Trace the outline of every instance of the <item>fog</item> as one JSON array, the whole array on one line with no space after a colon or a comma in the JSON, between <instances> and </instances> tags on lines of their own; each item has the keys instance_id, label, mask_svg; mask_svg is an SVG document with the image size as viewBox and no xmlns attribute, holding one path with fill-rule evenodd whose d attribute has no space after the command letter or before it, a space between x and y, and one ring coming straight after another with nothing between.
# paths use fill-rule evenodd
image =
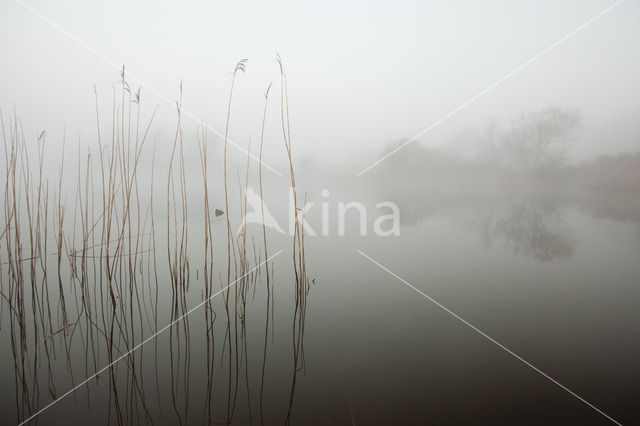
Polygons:
<instances>
[{"instance_id":1,"label":"fog","mask_svg":"<svg viewBox=\"0 0 640 426\"><path fill-rule=\"evenodd\" d=\"M0 7L0 113L4 156L0 168L0 360L0 424L83 424L101 418L105 424L564 424L637 424L640 274L640 2L612 0L572 1L224 2L5 0Z\"/></svg>"},{"instance_id":2,"label":"fog","mask_svg":"<svg viewBox=\"0 0 640 426\"><path fill-rule=\"evenodd\" d=\"M173 132L179 83L183 80L185 109L196 117L185 122L185 131L197 127L199 117L219 132L223 131L231 72L238 59L249 58L247 70L236 86L232 139L243 146L258 138L264 88L279 76L275 56L280 53L287 68L296 158L350 166L356 171L367 166L389 142L414 136L614 4L610 1L479 2L370 2L362 3L322 2L217 3L121 2L98 3L74 1L52 2L35 1L5 1L0 19L2 69L0 73L0 97L4 113L16 108L29 135L47 128L50 144L59 143L63 125L71 135L95 136L93 85L109 111L113 82L118 80L121 65L126 64L132 89L142 85L142 102L148 107L161 107L153 130L162 136ZM580 110L585 119L571 155L575 160L639 149L637 115L640 108L640 55L639 4L625 1L583 28L420 137L417 144L466 152L460 132L481 130L490 120L505 125L516 115L557 104ZM266 143L265 161L280 162L280 144ZM278 120L268 120L268 140L279 137ZM278 98L272 98L272 111L277 112Z\"/></svg>"}]
</instances>

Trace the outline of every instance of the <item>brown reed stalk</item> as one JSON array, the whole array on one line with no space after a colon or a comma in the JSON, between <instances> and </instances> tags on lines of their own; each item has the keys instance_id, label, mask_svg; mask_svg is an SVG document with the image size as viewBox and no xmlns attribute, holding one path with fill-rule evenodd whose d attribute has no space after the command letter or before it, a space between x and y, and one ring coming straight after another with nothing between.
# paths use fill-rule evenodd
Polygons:
<instances>
[{"instance_id":1,"label":"brown reed stalk","mask_svg":"<svg viewBox=\"0 0 640 426\"><path fill-rule=\"evenodd\" d=\"M293 207L294 223L293 250L293 263L296 282L296 293L299 293L305 280L302 254L301 243L302 243L299 222L296 184L295 175L292 157L290 119L288 98L287 81L282 58L278 54L276 59L279 66L281 81L280 87L281 97L281 124L285 146L289 162L290 179L294 205Z\"/></svg>"},{"instance_id":2,"label":"brown reed stalk","mask_svg":"<svg viewBox=\"0 0 640 426\"><path fill-rule=\"evenodd\" d=\"M229 214L228 185L227 160L227 153L229 138L228 136L229 132L231 109L235 80L238 72L245 72L247 59L242 59L236 64L233 73L229 96L225 129L223 170L224 174L225 202L225 212L227 228L227 250L228 254L227 259L227 283L231 283L231 249L233 242L233 238L230 221ZM228 304L229 291L227 291L226 300Z\"/></svg>"}]
</instances>

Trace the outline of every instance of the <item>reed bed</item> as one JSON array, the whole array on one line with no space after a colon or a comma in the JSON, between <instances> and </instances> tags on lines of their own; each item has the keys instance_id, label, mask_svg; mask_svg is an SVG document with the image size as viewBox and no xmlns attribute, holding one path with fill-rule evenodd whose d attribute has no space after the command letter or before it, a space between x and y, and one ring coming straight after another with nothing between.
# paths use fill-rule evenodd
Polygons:
<instances>
[{"instance_id":1,"label":"reed bed","mask_svg":"<svg viewBox=\"0 0 640 426\"><path fill-rule=\"evenodd\" d=\"M194 183L187 180L181 82L176 107L176 126L172 141L163 144L151 135L157 109L145 113L142 90L130 88L124 66L111 95L110 118L105 132L99 92L94 88L96 132L89 144L79 138L75 170L65 169L70 142L65 131L60 143L58 167L52 186L45 172L45 160L58 157L48 150L47 133L43 130L33 142L25 134L18 113L0 114L5 161L0 230L0 296L0 331L9 325L8 339L14 364L17 421L29 419L39 408L135 347L139 342L159 331L163 320L181 318L189 309L191 281L203 279L201 300L207 300L204 309L207 383L201 417L204 423L223 421L231 424L241 404L249 406L249 420L265 423L264 404L268 346L273 337L274 289L273 264L269 264L268 240L262 207L262 236L256 240L246 227L235 237L231 215L232 179L228 162L233 94L237 79L247 68L247 59L235 65L229 91L222 164L224 190L226 252L214 253L216 209L212 207L209 141L206 124L201 123L196 140L202 175L201 192L190 191ZM131 352L124 360L126 375L114 365L102 376L109 382L108 422L121 424L154 423L150 400L157 400L161 414L164 399L159 340L154 338L152 358L143 355L143 351ZM306 297L309 291L304 248L304 221L299 219L286 75L280 56L280 118L294 200L295 227L292 242L294 289L292 358L294 362L285 423L290 423L297 374L304 366L303 344ZM181 425L189 423L191 327L188 317L169 328L170 397L173 415ZM265 295L264 342L260 353L259 402L252 404L250 367L252 354L247 343L248 306L258 290ZM247 213L247 197L251 172L250 145L243 173L236 176L240 218ZM164 200L158 198L156 153L163 147L169 147ZM264 201L262 163L270 86L266 88L260 133L258 173L260 196ZM202 202L203 224L192 222L188 214L194 202ZM216 365L227 370L225 392L217 391ZM192 259L190 245L194 232L202 241L203 251ZM155 387L145 384L144 363L153 363ZM221 312L225 330L221 345L213 330ZM225 413L219 414L214 395L226 394ZM217 280L221 293L222 309L213 302ZM62 358L68 374L60 381L58 362ZM141 172L142 162L150 162L150 172ZM86 397L89 401L91 388L85 385ZM167 306L163 294L171 294ZM150 388L155 390L153 397L146 394Z\"/></svg>"}]
</instances>

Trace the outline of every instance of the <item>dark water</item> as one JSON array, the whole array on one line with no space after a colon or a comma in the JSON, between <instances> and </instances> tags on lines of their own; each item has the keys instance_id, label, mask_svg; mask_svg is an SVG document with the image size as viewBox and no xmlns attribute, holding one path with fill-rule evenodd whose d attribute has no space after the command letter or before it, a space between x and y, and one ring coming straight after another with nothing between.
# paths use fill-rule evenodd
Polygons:
<instances>
[{"instance_id":1,"label":"dark water","mask_svg":"<svg viewBox=\"0 0 640 426\"><path fill-rule=\"evenodd\" d=\"M302 301L295 296L290 237L270 232L269 254L284 250L272 260L273 290L267 294L264 265L232 288L227 309L223 292L67 396L63 394L205 299L200 241L191 240L189 282L175 297L167 287L166 254L157 254L160 293L155 300L155 276L146 256L136 275L140 294L117 303L134 306L123 315L110 313L108 300L100 302L101 287L87 279L94 312L82 314L82 291L65 266L63 284L77 287L66 290L70 327L62 330L57 272L47 272L52 327L37 324L26 314L26 350L21 350L21 328L3 298L1 333L2 346L0 414L4 424L17 424L57 398L61 399L32 420L40 424L481 424L606 424L612 421L531 367L537 368L620 423L637 423L640 346L640 213L631 195L519 193L440 190L405 198L400 190L381 191L368 198L396 201L401 210L401 235L396 237L357 236L357 224L349 223L347 235L306 238L306 260L311 287ZM214 291L226 277L226 261L216 261ZM218 227L216 250L224 254L225 231ZM31 313L30 280L26 280L26 311ZM100 276L96 264L90 263L90 277ZM3 292L7 292L7 267L3 265ZM492 338L494 342L461 321L460 317ZM499 343L522 358L518 359L495 343ZM36 328L55 332L33 335ZM43 280L33 284L44 289Z\"/></svg>"}]
</instances>

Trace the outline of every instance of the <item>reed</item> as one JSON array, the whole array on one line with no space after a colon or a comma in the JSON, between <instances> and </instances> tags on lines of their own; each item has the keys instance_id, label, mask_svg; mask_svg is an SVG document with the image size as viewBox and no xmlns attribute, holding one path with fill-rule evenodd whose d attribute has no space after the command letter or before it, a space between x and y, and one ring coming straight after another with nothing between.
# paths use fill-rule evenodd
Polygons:
<instances>
[{"instance_id":1,"label":"reed","mask_svg":"<svg viewBox=\"0 0 640 426\"><path fill-rule=\"evenodd\" d=\"M246 71L246 58L235 64L228 97L222 161L227 252L214 256L216 213L212 213L211 156L206 125L202 121L197 139L202 181L198 192L191 191L188 154L192 147L184 132L183 88L180 82L174 135L167 144L152 135L157 109L144 109L141 89L131 89L123 66L104 117L100 108L101 99L94 85L96 134L92 138L78 137L77 154L69 154L71 139L64 127L57 154L50 148L51 138L44 130L31 139L26 136L15 110L7 120L0 110L5 165L0 227L0 244L3 259L0 263L0 329L5 316L10 325L11 351L15 368L16 395L20 394L18 420L22 421L42 406L46 396L56 399L69 385L55 376L55 359L64 359L72 384L99 371L105 363L114 361L157 330L165 315L177 319L189 310L188 296L191 279L191 240L194 234L203 238L205 255L197 254L196 279L203 270L207 355L207 376L213 381L215 353L220 352L219 368L228 368L226 420L230 423L244 403L249 409L248 420L254 421L258 410L261 423L265 424L264 402L269 331L273 340L275 284L273 262L255 269L269 254L264 202L263 155L271 83L266 87L261 123L257 170L251 167L252 147L249 142L245 163L234 174L228 152L236 77ZM150 361L140 351L124 358L129 373L123 381L113 366L106 374L110 387L109 419L121 423L143 422L150 418L149 398L144 394L150 376L142 374L143 364ZM174 412L180 422L188 424L188 404L180 404L189 393L189 353L192 343L187 318L170 331L171 390ZM307 286L303 228L294 209L293 267L295 277L294 350L296 375L303 359L302 340ZM252 395L251 347L248 343L249 305L259 289L264 292L266 304L258 405ZM236 238L233 231L232 205L239 208L240 217L247 214L249 187L257 172L261 200L262 237L254 238L245 223ZM294 192L294 208L298 207L286 78L281 58L276 58L280 68L281 122L291 185ZM222 345L214 346L213 330L217 315L213 301L216 271L219 275L227 324ZM189 216L195 193L201 194L203 227L195 227ZM154 341L155 384L161 383L160 344ZM46 376L46 390L41 393L36 378ZM205 416L213 422L213 411L209 405ZM213 399L214 385L208 385L207 396ZM151 174L142 171L150 160ZM52 158L57 158L57 168L50 168ZM76 354L83 353L82 362L76 363ZM162 399L157 387L158 403Z\"/></svg>"},{"instance_id":2,"label":"reed","mask_svg":"<svg viewBox=\"0 0 640 426\"><path fill-rule=\"evenodd\" d=\"M224 180L225 205L227 232L227 282L231 282L231 257L233 241L233 235L229 215L229 202L228 163L228 156L229 132L231 110L233 95L233 91L237 74L240 72L244 73L246 69L247 59L241 59L236 65L233 72L229 95L226 122L225 127L223 164ZM226 299L228 304L229 293L227 291ZM233 254L235 259L235 248Z\"/></svg>"}]
</instances>

